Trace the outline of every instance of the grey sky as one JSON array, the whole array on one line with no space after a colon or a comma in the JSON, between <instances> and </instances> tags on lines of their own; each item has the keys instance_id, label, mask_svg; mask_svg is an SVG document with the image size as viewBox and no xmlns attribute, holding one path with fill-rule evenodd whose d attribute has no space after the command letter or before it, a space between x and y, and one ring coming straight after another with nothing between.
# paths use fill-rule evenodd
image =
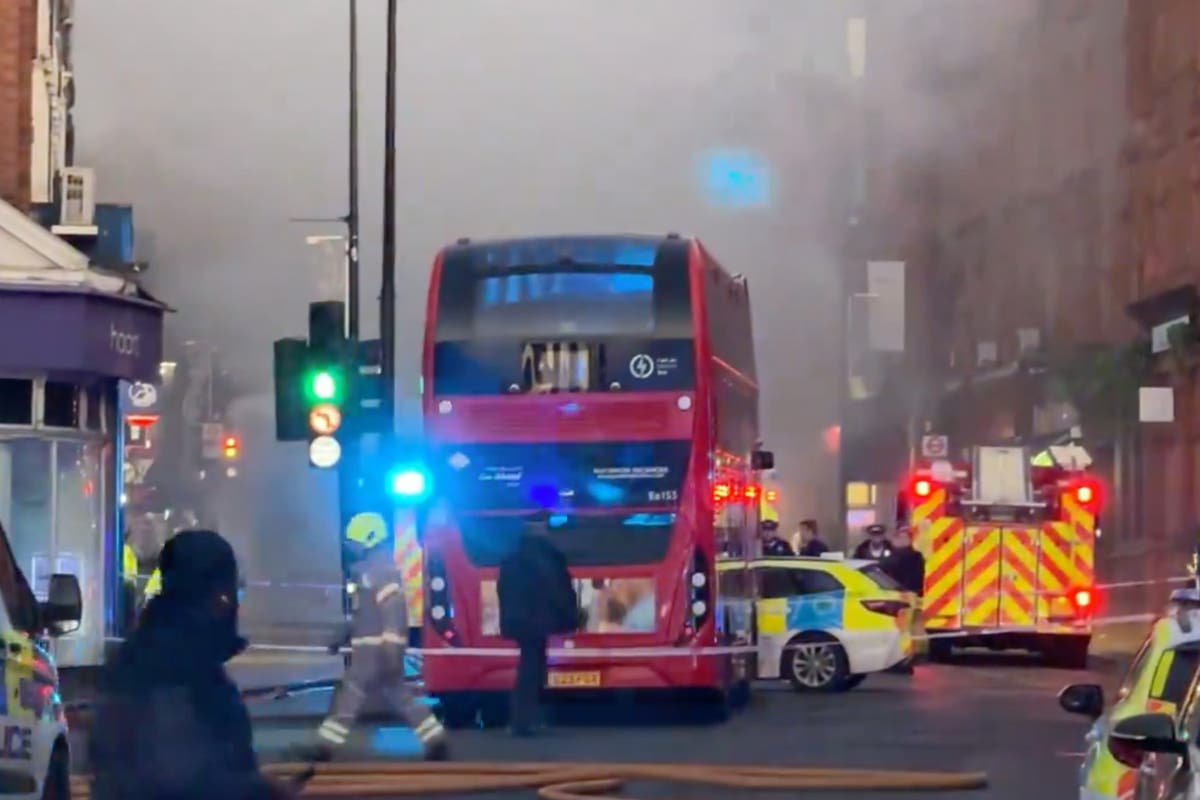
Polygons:
<instances>
[{"instance_id":1,"label":"grey sky","mask_svg":"<svg viewBox=\"0 0 1200 800\"><path fill-rule=\"evenodd\" d=\"M837 92L834 74L844 67L844 6L832 0L410 0L401 4L399 130L399 374L413 387L428 268L437 247L460 236L564 232L676 230L701 236L731 270L748 274L756 309L768 431L789 485L822 488L831 484L832 460L818 455L818 430L833 421L832 256L842 229L829 216L827 197L841 191L846 175L829 174L832 154L819 151L838 133L789 93L809 81ZM304 332L306 301L316 298L314 253L303 236L338 228L288 223L289 216L337 216L345 211L345 2L338 0L105 0L77 4L75 37L79 162L96 167L102 198L134 203L141 255L152 262L150 285L181 311L171 322L174 335L209 339L222 347L234 370L268 385L271 339ZM362 0L364 332L375 326L382 129L383 0ZM695 162L708 147L758 148L776 164L776 186L789 192L790 207L759 211L715 209L700 195Z\"/></svg>"}]
</instances>

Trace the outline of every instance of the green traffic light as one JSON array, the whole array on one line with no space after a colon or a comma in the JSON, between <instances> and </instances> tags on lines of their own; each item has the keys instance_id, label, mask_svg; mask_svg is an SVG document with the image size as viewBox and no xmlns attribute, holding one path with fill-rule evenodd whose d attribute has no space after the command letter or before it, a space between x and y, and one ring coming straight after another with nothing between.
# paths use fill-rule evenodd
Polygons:
<instances>
[{"instance_id":1,"label":"green traffic light","mask_svg":"<svg viewBox=\"0 0 1200 800\"><path fill-rule=\"evenodd\" d=\"M328 401L334 399L337 394L337 381L334 375L328 371L321 371L312 376L311 383L311 392L316 399Z\"/></svg>"}]
</instances>

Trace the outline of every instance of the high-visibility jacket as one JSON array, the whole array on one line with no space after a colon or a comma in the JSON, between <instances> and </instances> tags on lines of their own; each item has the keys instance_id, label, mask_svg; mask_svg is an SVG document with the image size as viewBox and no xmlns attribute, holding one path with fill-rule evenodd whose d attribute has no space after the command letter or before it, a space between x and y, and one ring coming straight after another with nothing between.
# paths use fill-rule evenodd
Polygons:
<instances>
[{"instance_id":1,"label":"high-visibility jacket","mask_svg":"<svg viewBox=\"0 0 1200 800\"><path fill-rule=\"evenodd\" d=\"M122 562L122 579L126 582L135 584L138 576L138 560L136 554L130 545L127 543L123 545Z\"/></svg>"},{"instance_id":2,"label":"high-visibility jacket","mask_svg":"<svg viewBox=\"0 0 1200 800\"><path fill-rule=\"evenodd\" d=\"M143 595L147 600L161 593L162 589L162 579L160 570L156 567L151 574L147 581L143 591Z\"/></svg>"},{"instance_id":3,"label":"high-visibility jacket","mask_svg":"<svg viewBox=\"0 0 1200 800\"><path fill-rule=\"evenodd\" d=\"M407 645L408 621L403 576L393 564L367 566L353 599L354 606L351 630L351 648L372 647L397 648L402 654Z\"/></svg>"}]
</instances>

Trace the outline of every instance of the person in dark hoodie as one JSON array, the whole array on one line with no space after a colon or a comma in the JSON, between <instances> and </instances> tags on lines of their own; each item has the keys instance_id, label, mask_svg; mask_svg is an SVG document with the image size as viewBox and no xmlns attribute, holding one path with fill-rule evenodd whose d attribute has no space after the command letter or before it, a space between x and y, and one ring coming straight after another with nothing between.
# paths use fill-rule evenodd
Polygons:
<instances>
[{"instance_id":1,"label":"person in dark hoodie","mask_svg":"<svg viewBox=\"0 0 1200 800\"><path fill-rule=\"evenodd\" d=\"M817 522L811 518L800 521L799 527L801 544L799 555L806 557L819 557L828 551L828 547L819 536Z\"/></svg>"},{"instance_id":2,"label":"person in dark hoodie","mask_svg":"<svg viewBox=\"0 0 1200 800\"><path fill-rule=\"evenodd\" d=\"M298 787L262 775L253 749L249 716L237 686L227 675L224 664L247 646L238 633L239 588L237 564L232 547L217 532L187 529L168 540L161 553L163 591L146 606L134 630L105 667L90 739L93 780L91 796L97 800L272 800L295 797Z\"/></svg>"},{"instance_id":3,"label":"person in dark hoodie","mask_svg":"<svg viewBox=\"0 0 1200 800\"><path fill-rule=\"evenodd\" d=\"M891 552L885 558L879 566L907 592L912 592L918 599L923 596L925 573L925 561L923 555L914 548L910 529L903 525L897 528L893 542L894 546Z\"/></svg>"},{"instance_id":4,"label":"person in dark hoodie","mask_svg":"<svg viewBox=\"0 0 1200 800\"><path fill-rule=\"evenodd\" d=\"M549 539L549 513L543 510L530 516L514 550L500 564L497 589L501 635L518 643L519 653L516 677L511 699L511 722L513 735L531 736L541 721L541 693L547 678L547 648L549 635L572 632L578 628L578 603L566 559Z\"/></svg>"}]
</instances>

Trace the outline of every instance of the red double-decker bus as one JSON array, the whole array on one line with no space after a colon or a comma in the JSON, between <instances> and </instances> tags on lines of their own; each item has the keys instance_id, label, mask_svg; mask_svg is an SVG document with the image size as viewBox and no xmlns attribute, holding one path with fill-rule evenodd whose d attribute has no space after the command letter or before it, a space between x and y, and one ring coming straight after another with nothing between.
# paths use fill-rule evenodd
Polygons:
<instances>
[{"instance_id":1,"label":"red double-decker bus","mask_svg":"<svg viewBox=\"0 0 1200 800\"><path fill-rule=\"evenodd\" d=\"M496 582L499 562L515 544L529 512L549 508L552 539L568 560L581 606L579 632L551 641L550 689L695 689L726 701L746 689L749 659L728 646L734 640L728 613L718 607L715 561L722 553L749 554L756 545L758 502L756 472L771 467L772 455L760 449L756 373L747 282L723 269L696 239L668 237L605 236L538 238L483 242L461 241L440 251L432 271L423 359L423 406L434 490L421 530L425 559L424 679L427 690L441 700L448 723L465 724L483 710L485 724L503 722L503 697L514 681L515 649L500 637Z\"/></svg>"}]
</instances>

